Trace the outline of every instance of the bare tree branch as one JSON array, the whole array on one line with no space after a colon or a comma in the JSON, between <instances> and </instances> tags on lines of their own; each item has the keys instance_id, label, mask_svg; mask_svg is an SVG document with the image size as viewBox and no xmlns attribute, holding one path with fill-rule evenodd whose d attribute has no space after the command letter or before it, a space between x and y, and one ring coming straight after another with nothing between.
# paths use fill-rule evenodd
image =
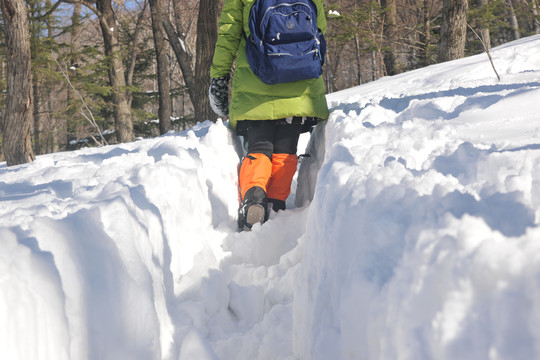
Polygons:
<instances>
[{"instance_id":1,"label":"bare tree branch","mask_svg":"<svg viewBox=\"0 0 540 360\"><path fill-rule=\"evenodd\" d=\"M483 46L483 47L487 54L493 69L499 81L500 81L500 77L494 65L494 63L488 47L487 47L485 42L483 38L479 36L479 35L468 23L467 25L478 38L481 42Z\"/></svg>"},{"instance_id":2,"label":"bare tree branch","mask_svg":"<svg viewBox=\"0 0 540 360\"><path fill-rule=\"evenodd\" d=\"M81 108L80 113L95 129L102 141L100 144L94 136L90 136L95 142L99 146L108 145L108 144L103 135L101 130L98 125L94 117L92 112L88 106L86 102L78 90L74 86L70 80L69 75L67 71L67 65L61 66L58 60L55 55L51 51L51 55L56 64L57 64L60 71L63 76L68 84L79 98L83 105L86 110L86 114Z\"/></svg>"},{"instance_id":3,"label":"bare tree branch","mask_svg":"<svg viewBox=\"0 0 540 360\"><path fill-rule=\"evenodd\" d=\"M182 44L179 39L173 25L168 18L163 18L163 25L169 39L167 39L170 43L172 48L175 53L176 57L182 71L187 88L191 99L193 99L193 95L192 90L195 86L194 71L192 67L192 60L189 54L185 48L185 44Z\"/></svg>"},{"instance_id":4,"label":"bare tree branch","mask_svg":"<svg viewBox=\"0 0 540 360\"><path fill-rule=\"evenodd\" d=\"M59 1L55 3L45 14L38 16L37 20L42 20L52 14L59 6L62 2L63 1Z\"/></svg>"},{"instance_id":5,"label":"bare tree branch","mask_svg":"<svg viewBox=\"0 0 540 360\"><path fill-rule=\"evenodd\" d=\"M129 63L126 76L127 80L127 85L130 86L133 84L133 78L137 57L139 51L137 45L139 44L139 40L141 32L141 23L143 22L144 16L148 2L149 1L145 0L143 7L138 15L135 27L135 31L133 36L133 40L131 44L130 56Z\"/></svg>"},{"instance_id":6,"label":"bare tree branch","mask_svg":"<svg viewBox=\"0 0 540 360\"><path fill-rule=\"evenodd\" d=\"M100 11L94 6L94 4L88 1L84 0L59 0L60 3L64 3L75 4L80 3L92 11L99 17L103 16L102 15Z\"/></svg>"}]
</instances>

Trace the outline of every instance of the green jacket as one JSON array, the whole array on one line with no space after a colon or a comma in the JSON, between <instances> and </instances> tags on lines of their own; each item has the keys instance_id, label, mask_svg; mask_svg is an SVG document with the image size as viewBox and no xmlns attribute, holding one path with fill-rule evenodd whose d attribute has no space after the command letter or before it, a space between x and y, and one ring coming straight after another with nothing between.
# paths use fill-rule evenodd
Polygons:
<instances>
[{"instance_id":1,"label":"green jacket","mask_svg":"<svg viewBox=\"0 0 540 360\"><path fill-rule=\"evenodd\" d=\"M318 78L271 85L265 84L251 71L245 53L245 41L242 30L249 36L248 19L250 9L256 0L225 0L224 6L219 23L219 30L210 75L215 78L229 74L236 57L236 63L232 85L232 91L229 112L229 124L232 129L236 128L237 121L246 120L271 120L297 116L316 117L327 120L329 113L325 96L325 89L322 75ZM313 0L318 10L317 24L320 30L325 34L327 25L322 0Z\"/></svg>"}]
</instances>

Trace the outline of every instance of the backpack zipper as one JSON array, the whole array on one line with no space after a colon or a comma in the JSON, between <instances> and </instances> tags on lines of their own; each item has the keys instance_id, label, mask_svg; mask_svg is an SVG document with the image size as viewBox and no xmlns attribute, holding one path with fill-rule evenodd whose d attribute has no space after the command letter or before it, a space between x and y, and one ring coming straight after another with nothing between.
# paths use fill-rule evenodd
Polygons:
<instances>
[{"instance_id":1,"label":"backpack zipper","mask_svg":"<svg viewBox=\"0 0 540 360\"><path fill-rule=\"evenodd\" d=\"M281 52L283 53L267 53L268 56L294 56L290 53L285 53ZM310 50L309 52L303 53L300 55L303 56L316 52L314 53L318 53L320 51L317 49L313 49L315 50Z\"/></svg>"},{"instance_id":2,"label":"backpack zipper","mask_svg":"<svg viewBox=\"0 0 540 360\"><path fill-rule=\"evenodd\" d=\"M264 23L267 15L269 11L282 6L289 6L291 7L297 5L302 5L311 9L306 3L302 2L301 2L290 3L292 4L284 3L280 4L270 7L268 7L263 16L261 20L260 30L262 35L264 33L262 24Z\"/></svg>"}]
</instances>

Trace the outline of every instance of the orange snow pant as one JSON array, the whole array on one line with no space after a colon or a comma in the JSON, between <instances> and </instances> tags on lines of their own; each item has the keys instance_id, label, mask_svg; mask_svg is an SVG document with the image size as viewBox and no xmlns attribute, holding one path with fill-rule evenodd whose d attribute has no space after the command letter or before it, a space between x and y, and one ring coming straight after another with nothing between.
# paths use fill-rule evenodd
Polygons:
<instances>
[{"instance_id":1,"label":"orange snow pant","mask_svg":"<svg viewBox=\"0 0 540 360\"><path fill-rule=\"evenodd\" d=\"M239 173L239 186L242 201L247 190L255 186L262 188L266 193L268 198L282 201L286 200L290 193L291 187L291 183L297 168L297 156L292 154L272 154L272 161L265 155L258 152L253 154L248 154L244 159L241 165Z\"/></svg>"},{"instance_id":2,"label":"orange snow pant","mask_svg":"<svg viewBox=\"0 0 540 360\"><path fill-rule=\"evenodd\" d=\"M289 124L284 120L257 120L251 121L245 137L248 147L246 156L243 160L239 170L239 183L240 201L243 201L246 193L251 187L258 186L265 191L269 200L276 200L281 201L284 209L285 201L290 193L292 180L296 171L298 161L296 156L298 140L302 126L301 121L295 121Z\"/></svg>"}]
</instances>

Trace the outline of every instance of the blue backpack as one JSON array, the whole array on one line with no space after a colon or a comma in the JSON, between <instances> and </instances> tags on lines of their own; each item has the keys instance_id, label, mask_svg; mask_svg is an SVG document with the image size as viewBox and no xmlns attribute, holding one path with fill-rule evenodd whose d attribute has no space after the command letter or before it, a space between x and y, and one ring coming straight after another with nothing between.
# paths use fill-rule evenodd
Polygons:
<instances>
[{"instance_id":1,"label":"blue backpack","mask_svg":"<svg viewBox=\"0 0 540 360\"><path fill-rule=\"evenodd\" d=\"M317 8L312 0L256 0L250 11L248 26L251 34L246 39L246 53L248 62L253 72L266 84L274 84L314 78L318 78L322 73L322 67L326 50L326 44L323 35L317 27Z\"/></svg>"}]
</instances>

